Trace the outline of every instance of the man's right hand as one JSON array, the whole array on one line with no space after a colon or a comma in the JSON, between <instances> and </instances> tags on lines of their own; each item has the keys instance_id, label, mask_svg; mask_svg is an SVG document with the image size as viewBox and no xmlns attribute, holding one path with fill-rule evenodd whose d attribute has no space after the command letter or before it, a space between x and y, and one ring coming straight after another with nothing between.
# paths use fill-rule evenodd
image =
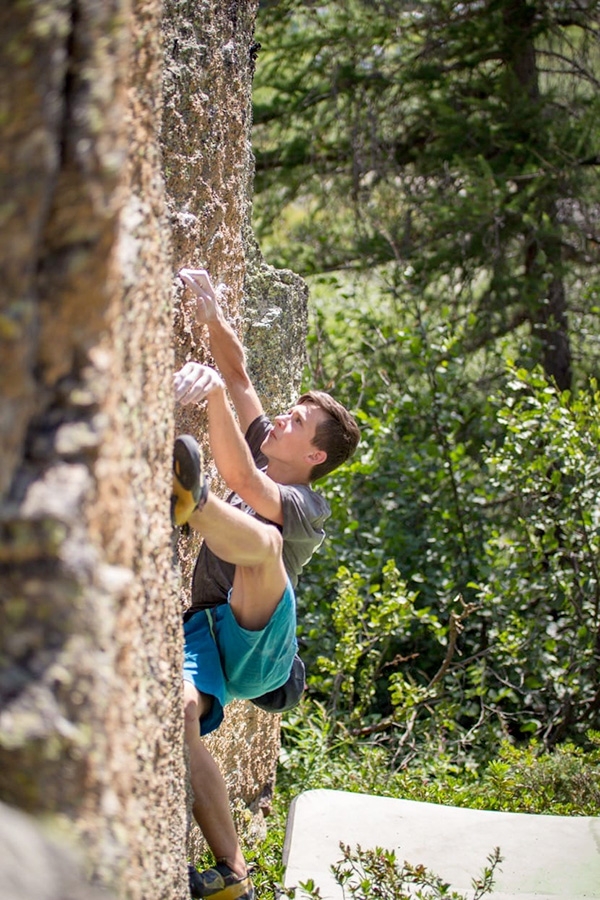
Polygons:
<instances>
[{"instance_id":1,"label":"man's right hand","mask_svg":"<svg viewBox=\"0 0 600 900\"><path fill-rule=\"evenodd\" d=\"M201 402L207 398L209 394L216 390L224 391L224 383L219 374L212 368L196 362L187 362L174 376L175 399L183 405L188 405Z\"/></svg>"},{"instance_id":2,"label":"man's right hand","mask_svg":"<svg viewBox=\"0 0 600 900\"><path fill-rule=\"evenodd\" d=\"M208 272L204 269L198 269L182 268L177 274L185 286L190 288L196 296L197 308L197 319L199 324L208 324L216 319L219 313L219 306L217 298L217 292L211 282Z\"/></svg>"}]
</instances>

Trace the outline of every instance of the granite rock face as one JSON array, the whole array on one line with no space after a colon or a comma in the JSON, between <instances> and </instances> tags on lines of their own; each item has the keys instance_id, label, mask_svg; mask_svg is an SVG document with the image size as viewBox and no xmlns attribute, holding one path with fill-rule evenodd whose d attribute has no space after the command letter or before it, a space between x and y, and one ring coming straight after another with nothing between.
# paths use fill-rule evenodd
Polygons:
<instances>
[{"instance_id":1,"label":"granite rock face","mask_svg":"<svg viewBox=\"0 0 600 900\"><path fill-rule=\"evenodd\" d=\"M211 0L195 3L191 19L187 0L168 0L163 23L165 57L162 147L174 273L182 266L206 266L215 284L227 284L226 301L228 315L246 346L250 371L269 414L286 408L298 388L304 362L306 319L306 286L297 275L267 267L249 229L253 164L250 141L252 80L256 49L254 39L255 2L218 3ZM260 834L263 828L263 812L268 810L279 743L279 721L248 703L233 703L226 711L225 724L208 740L224 771L231 796L236 798L241 826ZM195 324L193 301L174 283L174 350L177 367L191 359L211 364L204 331ZM176 432L192 433L206 445L206 424L202 410L176 409ZM182 538L177 548L182 570L183 602L187 603L191 572L198 546L193 538ZM194 859L203 844L194 825L189 834L189 853ZM269 308L278 305L281 310L276 320L259 327ZM219 490L219 483L213 470L212 486Z\"/></svg>"},{"instance_id":2,"label":"granite rock face","mask_svg":"<svg viewBox=\"0 0 600 900\"><path fill-rule=\"evenodd\" d=\"M297 276L272 270L262 260L249 231L252 178L250 105L256 1L161 2L157 0L9 0L0 11L0 130L0 256L3 274L0 292L0 800L40 818L78 852L86 879L122 898L186 897L186 839L193 852L199 835L188 832L181 690L181 613L187 603L193 541L174 546L168 516L173 432L187 430L204 437L202 411L184 416L174 408L171 387L174 368L189 358L209 360L204 336L195 324L174 276L180 265L201 263L229 287L229 312L249 348L249 363L271 411L288 404L298 385L303 359L306 293ZM272 786L279 743L279 721L243 703L233 705L211 745L222 763L241 822L258 831Z\"/></svg>"}]
</instances>

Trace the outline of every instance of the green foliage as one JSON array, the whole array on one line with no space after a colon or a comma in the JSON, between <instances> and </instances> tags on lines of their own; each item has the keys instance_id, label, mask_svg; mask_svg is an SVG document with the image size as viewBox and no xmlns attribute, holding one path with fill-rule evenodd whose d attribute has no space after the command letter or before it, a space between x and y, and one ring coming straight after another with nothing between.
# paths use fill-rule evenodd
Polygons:
<instances>
[{"instance_id":1,"label":"green foliage","mask_svg":"<svg viewBox=\"0 0 600 900\"><path fill-rule=\"evenodd\" d=\"M589 39L598 28L592 2L569 10L540 3L450 3L405 4L363 3L299 4L265 4L257 29L265 50L258 70L256 95L257 211L263 239L278 209L290 218L276 227L292 255L283 262L308 271L358 267L371 275L357 286L341 275L322 278L318 289L337 294L336 304L316 309L311 348L311 382L331 390L356 411L365 436L360 453L325 489L333 510L329 544L303 579L300 636L310 666L310 689L355 728L383 728L394 741L401 712L410 697L411 753L425 734L485 758L501 738L538 735L549 745L570 736L579 738L598 721L595 511L591 499L597 490L593 439L582 449L584 422L593 402L577 417L575 406L588 392L583 376L594 368L598 311L596 265L586 212L597 188L591 179L597 130L596 51ZM545 434L561 464L553 464L534 443L555 383L571 383L571 348L576 347L580 390L571 397L572 440L561 433L562 410L552 408ZM509 355L530 371L537 359L552 377L543 386L532 384L538 414L514 404L503 360ZM391 559L410 603L401 607L384 583ZM458 596L470 611L447 660ZM518 421L511 425L501 407L512 402ZM587 464L577 473L568 467L582 452ZM388 630L374 612L382 603L387 610ZM576 331L570 330L566 312L571 297ZM546 485L549 461L557 484Z\"/></svg>"},{"instance_id":2,"label":"green foliage","mask_svg":"<svg viewBox=\"0 0 600 900\"><path fill-rule=\"evenodd\" d=\"M366 724L372 715L374 707L379 710L389 704L398 705L398 696L402 694L402 706L407 707L409 696L415 704L423 697L418 685L394 672L391 677L385 674L394 668L399 654L409 635L422 632L424 642L441 630L438 620L428 609L416 608L416 593L408 591L394 563L390 560L382 568L382 585L367 585L365 577L342 566L337 573L337 596L331 607L331 628L322 647L327 650L327 643L331 642L330 656L317 656L314 675L310 679L311 686L328 697L331 708L344 712L348 725Z\"/></svg>"},{"instance_id":3,"label":"green foliage","mask_svg":"<svg viewBox=\"0 0 600 900\"><path fill-rule=\"evenodd\" d=\"M469 308L468 338L472 349L501 342L505 335L520 332L526 356L540 363L562 388L570 387L573 335L567 317L569 307L579 307L581 279L596 278L598 260L593 209L598 200L597 157L599 111L598 3L590 0L575 6L537 2L454 3L438 0L417 4L336 0L326 4L287 3L264 5L256 29L263 48L256 75L253 141L256 153L255 224L265 251L275 263L307 274L351 270L378 272L382 266L412 269L414 283L423 294L434 286L436 308Z\"/></svg>"},{"instance_id":4,"label":"green foliage","mask_svg":"<svg viewBox=\"0 0 600 900\"><path fill-rule=\"evenodd\" d=\"M575 396L559 392L539 374L515 370L498 405L498 419L504 427L504 438L489 457L490 486L498 495L501 514L496 516L487 535L488 572L479 592L485 611L487 639L494 650L481 663L488 681L512 696L505 709L528 710L530 719L519 722L519 731L543 734L548 742L598 725L600 629L600 511L597 503L600 492L600 395L595 382Z\"/></svg>"},{"instance_id":5,"label":"green foliage","mask_svg":"<svg viewBox=\"0 0 600 900\"><path fill-rule=\"evenodd\" d=\"M337 884L343 886L344 894L357 900L374 897L384 900L441 900L478 900L493 890L494 872L502 860L498 848L488 856L488 863L479 878L473 879L473 892L469 899L464 893L451 890L450 885L423 866L399 862L394 851L377 847L370 850L364 850L359 846L352 850L349 845L340 844L342 859L331 868ZM302 890L300 896L320 900L321 896L320 890L311 881L300 885ZM293 890L286 893L290 897L296 897L299 891Z\"/></svg>"},{"instance_id":6,"label":"green foliage","mask_svg":"<svg viewBox=\"0 0 600 900\"><path fill-rule=\"evenodd\" d=\"M478 770L466 763L460 768L440 751L415 757L400 770L388 750L369 739L352 735L318 702L304 700L300 708L286 714L283 723L283 747L267 838L259 843L245 843L243 847L260 900L271 900L284 895L294 895L283 888L282 852L287 814L291 801L302 790L326 788L474 808L542 814L600 816L600 734L589 734L590 751L568 743L550 753L534 743L523 749L505 742L499 746L496 756ZM360 864L363 850L346 848L338 871ZM424 879L414 884L432 887L435 876L420 869L414 859L403 875L422 873ZM374 878L377 870L368 863L363 869L364 879ZM403 885L398 872L388 884ZM208 855L199 868L213 864ZM481 882L486 883L484 872Z\"/></svg>"},{"instance_id":7,"label":"green foliage","mask_svg":"<svg viewBox=\"0 0 600 900\"><path fill-rule=\"evenodd\" d=\"M424 300L399 308L392 290L375 311L368 302L357 308L349 291L343 317L352 327L347 333L332 329L327 307L322 307L311 349L311 382L326 387L335 382L337 397L356 409L364 437L356 459L322 487L333 509L328 541L301 581L299 635L309 667L309 688L354 729L380 729L392 743L403 739L404 753L413 753L424 738L453 744L456 755L487 759L503 738L537 736L549 746L568 737L584 740L586 729L599 727L600 588L598 579L599 475L598 391L594 382L574 393L558 391L538 370L507 368L490 383L486 377L490 359L464 356L464 332L457 322L441 323ZM400 730L401 720L412 728L410 739Z\"/></svg>"},{"instance_id":8,"label":"green foliage","mask_svg":"<svg viewBox=\"0 0 600 900\"><path fill-rule=\"evenodd\" d=\"M308 698L295 710L287 713L282 723L283 742L277 782L279 790L290 797L302 790L321 788L342 789L356 792L385 793L389 771L389 755L385 749L370 742L360 740L349 732L340 719L329 713L323 704Z\"/></svg>"},{"instance_id":9,"label":"green foliage","mask_svg":"<svg viewBox=\"0 0 600 900\"><path fill-rule=\"evenodd\" d=\"M473 808L539 814L596 816L600 814L600 734L588 732L588 750L568 742L548 752L536 741L520 748L506 740L500 743L488 760L476 765L470 755L459 761L440 740L420 744L418 753L399 762L397 754L373 732L368 737L351 731L319 702L307 699L300 709L287 714L283 723L283 746L278 777L278 789L281 797L291 798L301 790L325 788Z\"/></svg>"},{"instance_id":10,"label":"green foliage","mask_svg":"<svg viewBox=\"0 0 600 900\"><path fill-rule=\"evenodd\" d=\"M589 733L588 738L592 748L586 753L579 747L568 743L558 747L551 753L540 752L540 746L533 741L527 748L519 749L505 742L502 746L497 760L490 761L478 784L470 792L469 806L500 810L541 814L597 816L600 809L600 740L597 734Z\"/></svg>"},{"instance_id":11,"label":"green foliage","mask_svg":"<svg viewBox=\"0 0 600 900\"><path fill-rule=\"evenodd\" d=\"M477 360L466 362L459 323L441 324L428 307L428 298L411 298L410 275L406 286L389 286L376 308L364 307L359 284L356 297L347 292L345 309L318 316L311 346L311 370L307 380L327 389L334 385L336 396L355 410L364 435L356 460L325 487L334 512L335 537L324 550L327 555L360 571L380 571L386 559L394 558L410 589L421 591L423 605L450 603L457 593L467 594L477 569L474 562L481 539L477 518L482 499L478 492L478 462L482 445L498 429L487 402L473 386L480 369ZM456 560L454 577L448 579L448 566L439 558L438 547ZM332 582L337 567L329 569Z\"/></svg>"},{"instance_id":12,"label":"green foliage","mask_svg":"<svg viewBox=\"0 0 600 900\"><path fill-rule=\"evenodd\" d=\"M285 889L283 885L284 875L282 856L286 822L287 808L283 802L289 803L292 798L276 797L275 804L268 821L269 826L265 839L251 844L245 843L242 850L251 873L256 895L261 900L276 900L285 894Z\"/></svg>"},{"instance_id":13,"label":"green foliage","mask_svg":"<svg viewBox=\"0 0 600 900\"><path fill-rule=\"evenodd\" d=\"M269 261L314 275L307 386L327 389L356 413L363 437L355 458L320 486L332 508L327 541L302 575L299 593L299 639L308 669L308 697L285 718L279 788L284 798L307 788L326 787L492 809L599 815L600 645L600 470L598 364L599 280L595 207L598 203L598 3L448 3L337 2L319 3L262 3L256 35L263 45L256 78L254 143L257 162L255 223ZM384 864L357 856L348 865Z\"/></svg>"}]
</instances>

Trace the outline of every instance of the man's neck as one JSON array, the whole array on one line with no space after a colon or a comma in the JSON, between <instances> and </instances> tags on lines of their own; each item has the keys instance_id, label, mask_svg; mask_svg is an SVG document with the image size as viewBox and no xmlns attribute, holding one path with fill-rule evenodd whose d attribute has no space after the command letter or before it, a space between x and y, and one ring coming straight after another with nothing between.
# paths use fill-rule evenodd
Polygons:
<instances>
[{"instance_id":1,"label":"man's neck","mask_svg":"<svg viewBox=\"0 0 600 900\"><path fill-rule=\"evenodd\" d=\"M308 486L310 483L308 473L299 471L297 467L290 466L277 460L273 460L268 462L266 473L274 482L285 485L296 484L302 484Z\"/></svg>"}]
</instances>

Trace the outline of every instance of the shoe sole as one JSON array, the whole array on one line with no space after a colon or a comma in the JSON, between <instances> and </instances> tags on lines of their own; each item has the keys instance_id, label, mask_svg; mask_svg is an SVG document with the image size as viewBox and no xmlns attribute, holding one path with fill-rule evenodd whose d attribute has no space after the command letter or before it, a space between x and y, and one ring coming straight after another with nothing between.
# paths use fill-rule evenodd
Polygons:
<instances>
[{"instance_id":1,"label":"shoe sole","mask_svg":"<svg viewBox=\"0 0 600 900\"><path fill-rule=\"evenodd\" d=\"M174 474L173 487L172 510L171 514L173 525L178 526L185 525L200 501L202 495L203 479L203 459L202 450L194 439L188 435L181 435L175 441L173 459L173 470Z\"/></svg>"},{"instance_id":2,"label":"shoe sole","mask_svg":"<svg viewBox=\"0 0 600 900\"><path fill-rule=\"evenodd\" d=\"M201 449L195 440L189 435L182 435L175 440L174 451L174 460L173 464L174 472L179 482L184 489L192 494L196 503L200 500L201 486L203 475L203 461Z\"/></svg>"}]
</instances>

